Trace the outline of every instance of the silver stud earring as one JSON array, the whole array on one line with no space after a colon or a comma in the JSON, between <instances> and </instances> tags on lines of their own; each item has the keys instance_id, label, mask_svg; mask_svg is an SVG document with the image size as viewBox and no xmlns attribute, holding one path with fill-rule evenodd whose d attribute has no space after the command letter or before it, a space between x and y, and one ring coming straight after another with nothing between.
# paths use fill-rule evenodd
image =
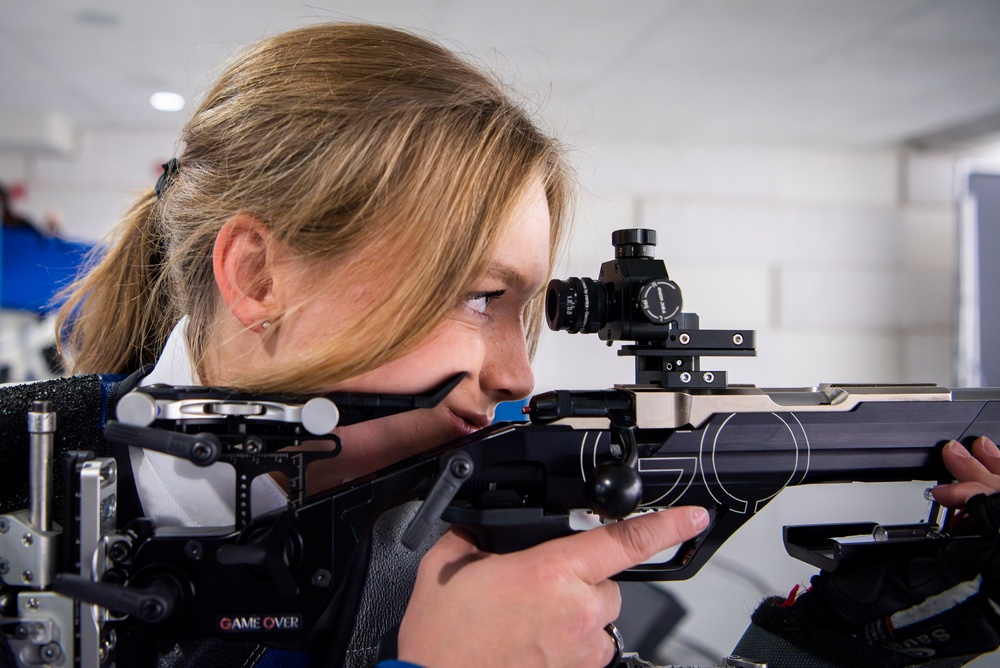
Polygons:
<instances>
[{"instance_id":1,"label":"silver stud earring","mask_svg":"<svg viewBox=\"0 0 1000 668\"><path fill-rule=\"evenodd\" d=\"M261 328L267 330L271 325L270 321L266 320L261 323Z\"/></svg>"}]
</instances>

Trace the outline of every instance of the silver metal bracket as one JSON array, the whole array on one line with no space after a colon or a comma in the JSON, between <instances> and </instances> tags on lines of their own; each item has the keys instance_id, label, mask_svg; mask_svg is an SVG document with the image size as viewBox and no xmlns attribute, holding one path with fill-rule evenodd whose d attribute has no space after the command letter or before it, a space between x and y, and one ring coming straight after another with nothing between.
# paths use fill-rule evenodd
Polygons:
<instances>
[{"instance_id":1,"label":"silver metal bracket","mask_svg":"<svg viewBox=\"0 0 1000 668\"><path fill-rule=\"evenodd\" d=\"M98 582L108 567L108 554L109 540L116 530L117 478L117 464L113 458L96 458L82 463L80 473L80 575ZM110 648L114 646L114 638L104 627L110 616L106 608L96 605L79 602L80 668L98 668L107 660Z\"/></svg>"},{"instance_id":2,"label":"silver metal bracket","mask_svg":"<svg viewBox=\"0 0 1000 668\"><path fill-rule=\"evenodd\" d=\"M59 668L74 665L74 601L52 592L24 591L17 596L18 622L12 637L8 636L11 649L20 665L27 666L50 666Z\"/></svg>"},{"instance_id":3,"label":"silver metal bracket","mask_svg":"<svg viewBox=\"0 0 1000 668\"><path fill-rule=\"evenodd\" d=\"M0 516L0 578L8 585L41 589L49 586L54 572L57 544L62 532L56 524L50 531L44 531L32 525L28 509L6 515Z\"/></svg>"}]
</instances>

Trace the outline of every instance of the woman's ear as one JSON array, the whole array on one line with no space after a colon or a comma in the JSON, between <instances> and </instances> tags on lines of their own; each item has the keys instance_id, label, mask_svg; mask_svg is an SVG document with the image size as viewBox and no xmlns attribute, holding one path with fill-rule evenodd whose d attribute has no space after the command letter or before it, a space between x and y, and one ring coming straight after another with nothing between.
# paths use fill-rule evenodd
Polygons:
<instances>
[{"instance_id":1,"label":"woman's ear","mask_svg":"<svg viewBox=\"0 0 1000 668\"><path fill-rule=\"evenodd\" d=\"M276 256L279 252L278 243L268 229L252 216L241 214L229 219L222 227L217 235L213 250L213 271L222 299L230 311L245 328L260 332L278 317L285 310L275 283Z\"/></svg>"}]
</instances>

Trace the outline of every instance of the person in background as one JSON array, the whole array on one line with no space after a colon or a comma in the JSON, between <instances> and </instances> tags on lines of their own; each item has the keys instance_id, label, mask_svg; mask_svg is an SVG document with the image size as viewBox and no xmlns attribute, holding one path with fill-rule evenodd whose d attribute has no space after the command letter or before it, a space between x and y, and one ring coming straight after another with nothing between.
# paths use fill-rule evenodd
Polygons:
<instances>
[{"instance_id":1,"label":"person in background","mask_svg":"<svg viewBox=\"0 0 1000 668\"><path fill-rule=\"evenodd\" d=\"M12 205L12 195L9 188L0 183L0 215L2 219L0 230L0 382L27 381L56 377L63 371L56 349L54 322L49 316L58 305L57 293L71 284L93 244L63 238L60 233L61 227L54 213L47 216L44 227L16 212Z\"/></svg>"}]
</instances>

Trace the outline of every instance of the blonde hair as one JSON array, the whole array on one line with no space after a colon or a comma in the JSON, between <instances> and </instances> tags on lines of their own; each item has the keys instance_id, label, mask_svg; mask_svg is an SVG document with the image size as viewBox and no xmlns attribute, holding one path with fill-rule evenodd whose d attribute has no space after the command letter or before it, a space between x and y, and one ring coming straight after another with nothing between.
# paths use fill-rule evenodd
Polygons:
<instances>
[{"instance_id":1,"label":"blonde hair","mask_svg":"<svg viewBox=\"0 0 1000 668\"><path fill-rule=\"evenodd\" d=\"M303 391L362 373L406 352L445 319L481 274L527 188L540 178L549 204L553 257L567 212L570 177L558 142L541 132L499 83L442 46L400 30L364 24L320 24L268 37L245 51L221 75L181 133L180 169L160 198L151 189L130 210L117 228L117 239L91 271L76 283L60 314L61 336L74 373L129 372L155 360L172 328L183 314L189 315L188 339L196 366L201 369L220 302L212 267L212 246L222 225L236 214L252 215L306 262L353 261L362 253L379 254L368 265L395 267L394 288L381 295L370 314L346 336L328 342L290 368L262 370L239 384L249 389ZM526 313L529 341L534 342L539 326L540 300L535 299Z\"/></svg>"}]
</instances>

